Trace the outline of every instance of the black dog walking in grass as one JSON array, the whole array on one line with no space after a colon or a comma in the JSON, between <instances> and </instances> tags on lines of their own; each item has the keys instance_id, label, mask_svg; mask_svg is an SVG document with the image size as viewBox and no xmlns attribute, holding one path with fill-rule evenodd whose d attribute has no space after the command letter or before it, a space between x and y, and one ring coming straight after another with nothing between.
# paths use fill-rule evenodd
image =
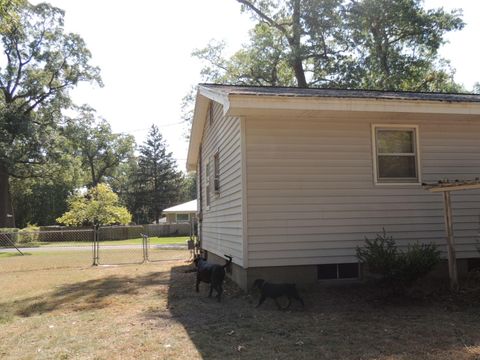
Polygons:
<instances>
[{"instance_id":1,"label":"black dog walking in grass","mask_svg":"<svg viewBox=\"0 0 480 360\"><path fill-rule=\"evenodd\" d=\"M223 255L228 259L225 265L214 264L207 262L207 260L199 256L194 259L194 262L197 268L196 287L196 292L199 292L199 286L200 282L210 283L209 298L212 294L214 288L217 292L217 299L220 303L221 299L221 295L223 291L223 283L225 276L225 268L230 265L232 261L232 257L227 255Z\"/></svg>"},{"instance_id":2,"label":"black dog walking in grass","mask_svg":"<svg viewBox=\"0 0 480 360\"><path fill-rule=\"evenodd\" d=\"M262 279L256 279L253 284L253 288L258 287L261 292L261 296L259 302L257 306L258 307L268 298L272 298L275 302L279 310L282 310L282 308L276 299L282 296L286 296L288 299L288 305L283 309L287 309L290 307L292 298L298 300L304 308L304 303L302 298L299 295L295 284L284 284L286 283L279 284L269 283Z\"/></svg>"}]
</instances>

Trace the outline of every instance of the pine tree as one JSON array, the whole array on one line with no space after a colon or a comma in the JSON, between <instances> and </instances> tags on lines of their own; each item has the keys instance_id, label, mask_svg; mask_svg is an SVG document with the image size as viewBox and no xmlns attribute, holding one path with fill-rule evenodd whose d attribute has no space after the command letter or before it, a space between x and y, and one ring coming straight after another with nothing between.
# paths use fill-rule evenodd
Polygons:
<instances>
[{"instance_id":1,"label":"pine tree","mask_svg":"<svg viewBox=\"0 0 480 360\"><path fill-rule=\"evenodd\" d=\"M138 171L135 178L135 194L136 202L134 211L136 220L142 222L158 222L164 209L173 205L177 201L182 178L181 174L176 168L176 164L171 152L167 152L166 144L158 128L153 124L143 145L139 146Z\"/></svg>"}]
</instances>

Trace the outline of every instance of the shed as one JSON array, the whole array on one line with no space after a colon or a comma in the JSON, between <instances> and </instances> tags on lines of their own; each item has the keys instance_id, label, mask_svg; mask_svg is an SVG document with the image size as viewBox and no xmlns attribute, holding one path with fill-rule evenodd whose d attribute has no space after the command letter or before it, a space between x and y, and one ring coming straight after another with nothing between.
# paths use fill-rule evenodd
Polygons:
<instances>
[{"instance_id":1,"label":"shed","mask_svg":"<svg viewBox=\"0 0 480 360\"><path fill-rule=\"evenodd\" d=\"M456 94L263 87L250 87L200 84L197 93L186 168L198 175L199 232L202 246L211 260L221 262L223 254L231 254L233 258L232 278L244 288L257 277L279 281L313 282L322 279L354 278L359 276L355 247L364 244L364 237L372 238L384 228L402 247L416 241L437 243L446 257L446 250L442 199L423 191L421 182L433 182L443 178L456 179L474 178L480 176L480 95ZM453 201L457 256L460 262L479 257L476 247L479 231L480 191L475 190L465 194L458 194Z\"/></svg>"}]
</instances>

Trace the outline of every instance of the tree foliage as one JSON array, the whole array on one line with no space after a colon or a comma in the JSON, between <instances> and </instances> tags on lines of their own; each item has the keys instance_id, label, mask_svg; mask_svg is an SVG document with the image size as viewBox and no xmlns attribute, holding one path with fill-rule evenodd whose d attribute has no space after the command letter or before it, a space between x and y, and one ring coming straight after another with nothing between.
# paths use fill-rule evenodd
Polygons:
<instances>
[{"instance_id":1,"label":"tree foliage","mask_svg":"<svg viewBox=\"0 0 480 360\"><path fill-rule=\"evenodd\" d=\"M104 119L97 120L93 109L84 105L79 110L79 117L68 119L67 124L64 130L66 136L71 140L74 151L80 158L85 171L91 176L87 186L95 186L101 182L108 181L114 177L119 166L133 157L135 140L132 135L116 134L112 132L110 124Z\"/></svg>"},{"instance_id":2,"label":"tree foliage","mask_svg":"<svg viewBox=\"0 0 480 360\"><path fill-rule=\"evenodd\" d=\"M136 222L146 222L159 221L162 210L175 204L178 199L178 194L181 183L182 175L176 168L176 163L171 153L167 151L166 144L158 128L153 124L143 145L139 146L138 167L134 182L133 197L134 199L133 210Z\"/></svg>"},{"instance_id":3,"label":"tree foliage","mask_svg":"<svg viewBox=\"0 0 480 360\"><path fill-rule=\"evenodd\" d=\"M8 19L8 25L0 27L0 34L4 57L0 61L0 179L0 226L13 225L13 216L7 215L11 210L9 183L8 179L15 177L27 178L34 176L42 176L37 171L44 171L44 165L58 156L56 143L58 132L57 126L61 118L61 110L70 105L69 90L81 81L92 81L101 84L99 69L89 64L91 56L82 38L77 35L65 32L63 26L64 11L47 4L32 5L23 1L15 1L15 11L2 19Z\"/></svg>"},{"instance_id":4,"label":"tree foliage","mask_svg":"<svg viewBox=\"0 0 480 360\"><path fill-rule=\"evenodd\" d=\"M480 82L476 82L474 85L473 93L478 94L480 94Z\"/></svg>"},{"instance_id":5,"label":"tree foliage","mask_svg":"<svg viewBox=\"0 0 480 360\"><path fill-rule=\"evenodd\" d=\"M364 247L357 247L356 251L359 261L366 265L369 273L377 275L380 283L398 290L404 290L410 286L417 280L426 275L441 261L440 253L435 244L418 244L420 243L409 244L405 251L399 250L392 236L388 236L384 228L382 235L378 233L374 241L366 238Z\"/></svg>"},{"instance_id":6,"label":"tree foliage","mask_svg":"<svg viewBox=\"0 0 480 360\"><path fill-rule=\"evenodd\" d=\"M69 226L90 225L101 225L128 224L131 220L131 215L125 207L119 205L118 197L111 189L108 185L102 183L89 189L86 195L77 194L70 197L68 201L69 210L56 220L58 222Z\"/></svg>"},{"instance_id":7,"label":"tree foliage","mask_svg":"<svg viewBox=\"0 0 480 360\"><path fill-rule=\"evenodd\" d=\"M13 26L17 25L19 20L18 10L21 5L24 4L24 0L0 0L0 32L6 31L10 30Z\"/></svg>"},{"instance_id":8,"label":"tree foliage","mask_svg":"<svg viewBox=\"0 0 480 360\"><path fill-rule=\"evenodd\" d=\"M16 220L16 227L24 227L28 224L36 224L42 226L55 224L56 218L62 215L68 208L67 198L77 189L83 187L85 176L82 169L80 159L74 156L64 147L65 150L62 156L54 163L49 164L42 177L18 178L11 179L11 191Z\"/></svg>"},{"instance_id":9,"label":"tree foliage","mask_svg":"<svg viewBox=\"0 0 480 360\"><path fill-rule=\"evenodd\" d=\"M461 88L453 82L453 72L446 61L438 57L438 49L445 43L444 35L448 32L462 29L464 25L459 11L446 12L442 9L425 10L422 6L423 1L415 0L364 0L353 1L349 7L349 21L352 31L352 38L358 52L357 60L351 81L360 87L399 90L428 91L456 91Z\"/></svg>"},{"instance_id":10,"label":"tree foliage","mask_svg":"<svg viewBox=\"0 0 480 360\"><path fill-rule=\"evenodd\" d=\"M242 6L242 11L251 15L257 23L250 32L250 41L228 59L223 56L224 43L212 42L205 48L196 50L192 53L206 64L202 71L203 81L248 85L258 85L311 87L364 88L386 90L438 91L455 91L461 88L453 82L453 71L447 62L438 56L438 50L445 41L444 36L447 32L461 29L464 25L459 11L446 12L442 9L425 10L420 0L237 0Z\"/></svg>"}]
</instances>

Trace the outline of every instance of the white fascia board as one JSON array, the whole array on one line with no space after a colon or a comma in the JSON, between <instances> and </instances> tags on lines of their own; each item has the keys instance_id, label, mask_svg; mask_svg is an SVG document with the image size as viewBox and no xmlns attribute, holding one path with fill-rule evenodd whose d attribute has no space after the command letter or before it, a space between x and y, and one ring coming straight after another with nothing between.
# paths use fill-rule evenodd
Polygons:
<instances>
[{"instance_id":1,"label":"white fascia board","mask_svg":"<svg viewBox=\"0 0 480 360\"><path fill-rule=\"evenodd\" d=\"M229 108L229 97L225 92L212 90L203 86L199 86L197 92L195 103L194 115L193 115L189 146L186 165L187 171L195 171L197 165L200 147L201 143L207 115L209 104L212 100L219 103L223 106L223 111L225 115Z\"/></svg>"},{"instance_id":2,"label":"white fascia board","mask_svg":"<svg viewBox=\"0 0 480 360\"><path fill-rule=\"evenodd\" d=\"M223 107L223 111L224 115L227 113L230 105L229 97L227 93L223 91L217 91L203 86L199 86L199 88L198 92L205 97L218 103L222 105Z\"/></svg>"},{"instance_id":3,"label":"white fascia board","mask_svg":"<svg viewBox=\"0 0 480 360\"><path fill-rule=\"evenodd\" d=\"M374 112L394 112L417 113L457 114L470 115L480 115L480 103L413 100L377 99L328 98L310 97L265 96L264 96L238 95L230 94L229 101L228 116L244 116L250 114L256 110L262 111L269 110L296 111L351 111Z\"/></svg>"},{"instance_id":4,"label":"white fascia board","mask_svg":"<svg viewBox=\"0 0 480 360\"><path fill-rule=\"evenodd\" d=\"M206 97L200 95L198 90L195 103L194 114L193 116L189 141L189 146L187 156L186 168L188 172L195 171L197 164L199 152L199 148L201 143L203 131L205 124L209 103L209 99L205 98Z\"/></svg>"}]
</instances>

